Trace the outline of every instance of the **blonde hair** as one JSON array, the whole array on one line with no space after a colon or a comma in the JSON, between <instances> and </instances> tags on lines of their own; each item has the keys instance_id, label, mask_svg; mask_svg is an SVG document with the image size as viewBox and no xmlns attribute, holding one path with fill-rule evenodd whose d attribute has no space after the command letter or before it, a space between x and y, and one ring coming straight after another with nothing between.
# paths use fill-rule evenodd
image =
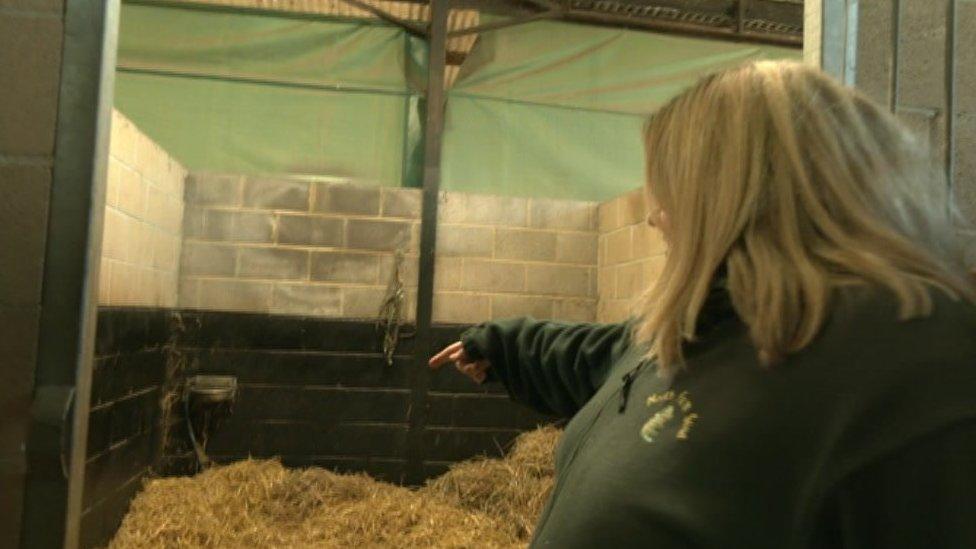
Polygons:
<instances>
[{"instance_id":1,"label":"blonde hair","mask_svg":"<svg viewBox=\"0 0 976 549\"><path fill-rule=\"evenodd\" d=\"M809 345L826 321L834 289L845 284L866 284L888 289L896 296L902 320L931 313L931 289L936 288L955 298L976 299L953 247L948 190L924 148L888 114L856 91L845 88L817 70L800 63L761 61L707 77L657 112L645 128L648 188L669 219L670 247L661 278L644 296L634 338L649 345L649 353L667 373L683 363L682 344L694 340L698 316L719 270L725 269L727 289L736 313L747 326L761 363L769 365Z\"/></svg>"}]
</instances>

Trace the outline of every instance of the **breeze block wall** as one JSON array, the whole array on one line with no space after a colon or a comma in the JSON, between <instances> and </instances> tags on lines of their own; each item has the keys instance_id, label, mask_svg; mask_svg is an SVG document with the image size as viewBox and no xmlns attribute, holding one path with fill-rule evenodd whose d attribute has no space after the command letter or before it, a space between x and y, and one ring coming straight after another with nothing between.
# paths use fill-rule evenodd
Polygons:
<instances>
[{"instance_id":1,"label":"breeze block wall","mask_svg":"<svg viewBox=\"0 0 976 549\"><path fill-rule=\"evenodd\" d=\"M187 182L180 296L180 306L185 308L350 318L374 318L387 294L397 249L403 249L402 280L406 291L405 318L415 318L421 199L420 189L375 187L355 184L217 174L192 174ZM596 203L588 202L502 197L445 192L440 197L435 286L434 321L464 323L518 315L586 321L596 318Z\"/></svg>"},{"instance_id":2,"label":"breeze block wall","mask_svg":"<svg viewBox=\"0 0 976 549\"><path fill-rule=\"evenodd\" d=\"M629 317L636 300L659 278L664 262L665 244L658 231L646 224L647 211L642 188L629 192L599 205L598 293L599 297L599 309L597 319L601 322L619 322Z\"/></svg>"},{"instance_id":3,"label":"breeze block wall","mask_svg":"<svg viewBox=\"0 0 976 549\"><path fill-rule=\"evenodd\" d=\"M879 103L886 106L926 141L938 164L947 166L953 202L965 218L958 228L968 252L968 264L976 270L976 43L972 33L976 26L976 0L879 0L860 3L858 28L855 85Z\"/></svg>"},{"instance_id":4,"label":"breeze block wall","mask_svg":"<svg viewBox=\"0 0 976 549\"><path fill-rule=\"evenodd\" d=\"M155 142L144 134L128 119L117 111L113 111L106 195L102 260L99 288L100 305L174 307L177 303L179 262L182 239L184 181L187 171Z\"/></svg>"},{"instance_id":5,"label":"breeze block wall","mask_svg":"<svg viewBox=\"0 0 976 549\"><path fill-rule=\"evenodd\" d=\"M435 272L434 322L468 323L500 318L522 316L570 321L594 321L596 317L597 203L581 201L510 197L447 192L441 194L438 221L437 260Z\"/></svg>"},{"instance_id":6,"label":"breeze block wall","mask_svg":"<svg viewBox=\"0 0 976 549\"><path fill-rule=\"evenodd\" d=\"M0 220L0 322L0 406L4 412L0 426L0 532L4 546L19 547L27 462L26 447L30 423L40 326L42 284L58 110L62 60L64 0L4 0L0 5Z\"/></svg>"},{"instance_id":7,"label":"breeze block wall","mask_svg":"<svg viewBox=\"0 0 976 549\"><path fill-rule=\"evenodd\" d=\"M416 189L386 188L282 178L260 178L218 174L191 174L187 180L186 207L179 302L183 308L356 318L376 316L387 292L398 247L404 250L402 280L406 289L405 318L413 320L415 313L420 206L420 192Z\"/></svg>"}]
</instances>

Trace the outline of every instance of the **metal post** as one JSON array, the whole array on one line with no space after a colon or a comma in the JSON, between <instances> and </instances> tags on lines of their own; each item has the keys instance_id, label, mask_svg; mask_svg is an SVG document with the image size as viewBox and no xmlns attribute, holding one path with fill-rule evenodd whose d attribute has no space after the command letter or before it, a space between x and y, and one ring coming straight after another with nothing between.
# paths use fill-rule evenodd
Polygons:
<instances>
[{"instance_id":1,"label":"metal post","mask_svg":"<svg viewBox=\"0 0 976 549\"><path fill-rule=\"evenodd\" d=\"M411 403L406 481L411 484L420 483L424 478L423 461L423 437L426 424L427 392L429 384L429 373L427 362L432 350L433 289L442 139L445 101L444 77L445 71L447 23L449 0L431 0L429 39L424 158L417 314L417 341Z\"/></svg>"},{"instance_id":2,"label":"metal post","mask_svg":"<svg viewBox=\"0 0 976 549\"><path fill-rule=\"evenodd\" d=\"M889 112L896 113L898 102L900 55L901 2L901 0L892 0L892 23L893 27L892 32L892 74L890 83L889 104Z\"/></svg>"},{"instance_id":3,"label":"metal post","mask_svg":"<svg viewBox=\"0 0 976 549\"><path fill-rule=\"evenodd\" d=\"M955 179L956 161L954 153L959 144L956 132L956 117L959 113L957 102L957 82L956 73L957 63L956 58L960 35L957 23L957 15L959 8L957 0L950 0L947 13L946 32L947 43L946 48L946 76L947 106L945 115L946 119L946 142L945 159L946 179L949 189L949 202L947 206L951 216L953 198L955 194Z\"/></svg>"},{"instance_id":4,"label":"metal post","mask_svg":"<svg viewBox=\"0 0 976 549\"><path fill-rule=\"evenodd\" d=\"M105 194L105 183L118 28L119 0L73 0L66 3L61 79L42 295L39 345L27 452L28 466L21 543L24 548L61 547L72 549L78 546L86 456L88 419Z\"/></svg>"},{"instance_id":5,"label":"metal post","mask_svg":"<svg viewBox=\"0 0 976 549\"><path fill-rule=\"evenodd\" d=\"M822 69L829 74L848 85L855 85L856 69L855 62L857 54L857 44L858 0L823 0L822 9Z\"/></svg>"},{"instance_id":6,"label":"metal post","mask_svg":"<svg viewBox=\"0 0 976 549\"><path fill-rule=\"evenodd\" d=\"M744 34L745 27L746 5L747 0L738 0L736 7L736 33L740 35Z\"/></svg>"},{"instance_id":7,"label":"metal post","mask_svg":"<svg viewBox=\"0 0 976 549\"><path fill-rule=\"evenodd\" d=\"M859 22L859 0L847 0L845 55L843 82L847 85L852 87L856 84L857 68L858 20Z\"/></svg>"}]
</instances>

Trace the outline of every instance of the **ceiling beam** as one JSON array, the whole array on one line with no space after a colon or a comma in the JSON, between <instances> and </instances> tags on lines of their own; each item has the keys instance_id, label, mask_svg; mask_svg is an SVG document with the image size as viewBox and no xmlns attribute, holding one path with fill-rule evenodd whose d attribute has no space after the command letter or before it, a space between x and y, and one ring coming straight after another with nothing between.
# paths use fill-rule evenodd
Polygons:
<instances>
[{"instance_id":1,"label":"ceiling beam","mask_svg":"<svg viewBox=\"0 0 976 549\"><path fill-rule=\"evenodd\" d=\"M782 35L750 32L746 31L739 33L736 27L720 26L722 27L699 25L689 23L606 13L583 10L568 10L562 14L561 19L574 22L650 31L696 37L718 39L728 41L737 41L758 43L797 48L802 47L802 36Z\"/></svg>"},{"instance_id":2,"label":"ceiling beam","mask_svg":"<svg viewBox=\"0 0 976 549\"><path fill-rule=\"evenodd\" d=\"M382 20L400 27L415 36L427 37L427 26L418 24L412 21L406 20L393 15L386 11L362 0L339 0L342 2L370 13Z\"/></svg>"},{"instance_id":3,"label":"ceiling beam","mask_svg":"<svg viewBox=\"0 0 976 549\"><path fill-rule=\"evenodd\" d=\"M449 32L447 36L451 38L472 34L496 30L540 20L551 19L558 19L565 12L561 10L547 10L528 15L521 15L502 20L457 30Z\"/></svg>"}]
</instances>

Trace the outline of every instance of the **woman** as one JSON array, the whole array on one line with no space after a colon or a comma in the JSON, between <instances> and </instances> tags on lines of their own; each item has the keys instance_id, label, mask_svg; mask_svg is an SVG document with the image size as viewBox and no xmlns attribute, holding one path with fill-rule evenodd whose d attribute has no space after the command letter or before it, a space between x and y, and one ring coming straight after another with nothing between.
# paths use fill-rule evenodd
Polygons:
<instances>
[{"instance_id":1,"label":"woman","mask_svg":"<svg viewBox=\"0 0 976 549\"><path fill-rule=\"evenodd\" d=\"M951 247L946 194L920 149L886 112L811 68L786 62L760 62L708 77L657 112L646 127L648 222L662 231L669 245L666 267L633 321L621 324L568 324L520 319L478 325L431 360L432 368L451 362L475 380L498 379L515 398L544 411L571 417L557 456L557 483L535 532L533 546L673 548L976 547L976 296Z\"/></svg>"}]
</instances>

